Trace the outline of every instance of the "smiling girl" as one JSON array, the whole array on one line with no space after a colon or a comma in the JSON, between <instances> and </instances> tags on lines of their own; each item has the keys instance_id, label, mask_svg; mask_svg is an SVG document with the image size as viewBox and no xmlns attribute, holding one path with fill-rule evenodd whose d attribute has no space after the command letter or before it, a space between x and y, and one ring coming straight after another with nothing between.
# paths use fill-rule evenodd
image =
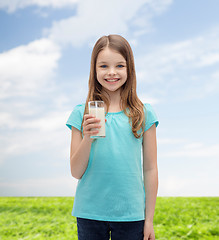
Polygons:
<instances>
[{"instance_id":1,"label":"smiling girl","mask_svg":"<svg viewBox=\"0 0 219 240\"><path fill-rule=\"evenodd\" d=\"M72 213L77 219L78 240L108 240L111 235L111 240L151 240L155 239L153 224L153 219L157 194L158 184L157 155L156 128L159 123L156 115L150 103L142 103L136 92L136 78L133 53L127 40L119 35L102 36L96 43L92 52L88 95L85 103L75 106L67 121L66 125L70 128L72 133L71 138L70 159L71 173L73 177L79 179L76 192ZM100 120L88 113L88 101L100 100L104 101L106 124L106 137L97 139L90 138L90 136L97 134L98 130L91 130L95 128L100 128Z\"/></svg>"}]
</instances>

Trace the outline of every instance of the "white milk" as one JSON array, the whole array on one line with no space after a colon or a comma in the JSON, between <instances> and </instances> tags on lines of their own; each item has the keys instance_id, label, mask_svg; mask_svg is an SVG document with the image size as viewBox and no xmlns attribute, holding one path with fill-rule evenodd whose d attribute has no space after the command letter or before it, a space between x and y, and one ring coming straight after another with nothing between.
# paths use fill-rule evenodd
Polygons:
<instances>
[{"instance_id":1,"label":"white milk","mask_svg":"<svg viewBox=\"0 0 219 240\"><path fill-rule=\"evenodd\" d=\"M95 107L91 107L89 110L89 114L91 114L95 116L97 118L101 120L99 123L101 126L101 128L98 128L99 132L93 136L90 137L92 138L101 137L105 137L105 111L104 107L100 107L96 108Z\"/></svg>"}]
</instances>

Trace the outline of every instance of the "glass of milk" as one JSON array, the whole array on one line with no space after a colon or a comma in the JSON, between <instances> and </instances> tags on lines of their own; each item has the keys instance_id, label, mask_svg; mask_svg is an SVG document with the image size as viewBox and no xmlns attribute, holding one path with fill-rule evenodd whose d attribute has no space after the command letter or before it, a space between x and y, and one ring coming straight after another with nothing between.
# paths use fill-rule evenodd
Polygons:
<instances>
[{"instance_id":1,"label":"glass of milk","mask_svg":"<svg viewBox=\"0 0 219 240\"><path fill-rule=\"evenodd\" d=\"M100 138L105 137L105 116L104 101L90 101L88 102L89 114L95 115L94 116L102 121L99 122L99 123L101 126L101 128L96 128L90 130L99 130L99 132L95 135L89 137L92 138Z\"/></svg>"}]
</instances>

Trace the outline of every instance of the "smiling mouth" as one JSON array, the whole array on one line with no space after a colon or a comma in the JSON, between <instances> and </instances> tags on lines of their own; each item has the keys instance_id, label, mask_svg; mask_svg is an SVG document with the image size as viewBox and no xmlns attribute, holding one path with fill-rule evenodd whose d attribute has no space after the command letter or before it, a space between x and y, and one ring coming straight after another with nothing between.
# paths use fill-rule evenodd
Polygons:
<instances>
[{"instance_id":1,"label":"smiling mouth","mask_svg":"<svg viewBox=\"0 0 219 240\"><path fill-rule=\"evenodd\" d=\"M110 82L116 82L120 80L121 79L104 79L105 81Z\"/></svg>"}]
</instances>

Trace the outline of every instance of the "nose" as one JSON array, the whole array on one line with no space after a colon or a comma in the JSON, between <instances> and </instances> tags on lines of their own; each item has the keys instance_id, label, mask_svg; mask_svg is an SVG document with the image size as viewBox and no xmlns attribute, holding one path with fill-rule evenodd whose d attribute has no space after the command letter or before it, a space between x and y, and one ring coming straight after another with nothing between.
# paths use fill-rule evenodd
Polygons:
<instances>
[{"instance_id":1,"label":"nose","mask_svg":"<svg viewBox=\"0 0 219 240\"><path fill-rule=\"evenodd\" d=\"M109 71L108 74L111 75L115 75L116 73L115 69L116 68L112 67L108 69L110 70Z\"/></svg>"}]
</instances>

